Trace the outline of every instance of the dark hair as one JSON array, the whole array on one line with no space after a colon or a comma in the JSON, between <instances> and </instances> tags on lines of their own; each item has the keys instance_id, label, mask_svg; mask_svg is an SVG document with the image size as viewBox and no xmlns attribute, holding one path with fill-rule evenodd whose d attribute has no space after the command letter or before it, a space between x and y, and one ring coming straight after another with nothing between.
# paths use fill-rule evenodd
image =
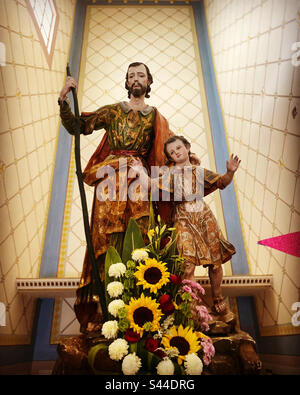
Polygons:
<instances>
[{"instance_id":1,"label":"dark hair","mask_svg":"<svg viewBox=\"0 0 300 395\"><path fill-rule=\"evenodd\" d=\"M173 162L169 155L167 151L167 146L171 143L175 142L175 141L179 140L184 144L187 149L190 149L191 145L187 139L183 136L179 136L176 135L172 136L165 142L164 147L164 153L169 163L172 162ZM189 151L189 155L190 157L190 153Z\"/></svg>"},{"instance_id":2,"label":"dark hair","mask_svg":"<svg viewBox=\"0 0 300 395\"><path fill-rule=\"evenodd\" d=\"M128 67L126 75L125 87L128 91L128 98L130 98L130 91L128 85L128 71L130 67L137 67L141 65L144 65L146 69L149 85L147 85L146 93L145 97L148 98L151 96L149 94L151 90L150 86L153 82L153 78L147 65L141 62L132 62Z\"/></svg>"}]
</instances>

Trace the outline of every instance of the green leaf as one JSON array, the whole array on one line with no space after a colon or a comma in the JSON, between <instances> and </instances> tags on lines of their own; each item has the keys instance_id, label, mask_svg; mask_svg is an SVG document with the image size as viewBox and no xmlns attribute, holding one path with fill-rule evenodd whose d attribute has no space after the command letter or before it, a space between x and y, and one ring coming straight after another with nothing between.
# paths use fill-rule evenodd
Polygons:
<instances>
[{"instance_id":1,"label":"green leaf","mask_svg":"<svg viewBox=\"0 0 300 395\"><path fill-rule=\"evenodd\" d=\"M134 351L137 355L137 349L138 345L137 342L130 342L129 345L129 351L130 353L134 353Z\"/></svg>"},{"instance_id":2,"label":"green leaf","mask_svg":"<svg viewBox=\"0 0 300 395\"><path fill-rule=\"evenodd\" d=\"M108 274L110 266L113 264L121 262L121 258L119 254L115 248L111 246L107 250L105 258L105 294L107 307L111 300L107 291L107 285L112 281L114 281L114 279L110 277L109 276Z\"/></svg>"},{"instance_id":3,"label":"green leaf","mask_svg":"<svg viewBox=\"0 0 300 395\"><path fill-rule=\"evenodd\" d=\"M130 218L124 239L123 246L122 256L123 262L128 262L126 261L131 260L131 255L133 250L139 248L143 248L146 246L145 245L141 231L135 220L132 218Z\"/></svg>"},{"instance_id":4,"label":"green leaf","mask_svg":"<svg viewBox=\"0 0 300 395\"><path fill-rule=\"evenodd\" d=\"M173 361L174 367L175 367L174 374L175 375L181 375L182 373L181 366L179 366L179 364L177 362Z\"/></svg>"},{"instance_id":5,"label":"green leaf","mask_svg":"<svg viewBox=\"0 0 300 395\"><path fill-rule=\"evenodd\" d=\"M170 257L176 254L176 242L177 236L176 229L172 231L170 246L168 248L168 256Z\"/></svg>"},{"instance_id":6,"label":"green leaf","mask_svg":"<svg viewBox=\"0 0 300 395\"><path fill-rule=\"evenodd\" d=\"M88 353L88 362L91 367L96 375L104 374L103 373L102 371L98 371L95 369L94 368L94 361L97 354L99 350L104 349L108 350L108 345L103 343L100 343L96 345L92 347L91 347Z\"/></svg>"},{"instance_id":7,"label":"green leaf","mask_svg":"<svg viewBox=\"0 0 300 395\"><path fill-rule=\"evenodd\" d=\"M147 369L151 372L156 373L156 368L158 364L161 360L162 359L153 353L149 351L147 351Z\"/></svg>"}]
</instances>

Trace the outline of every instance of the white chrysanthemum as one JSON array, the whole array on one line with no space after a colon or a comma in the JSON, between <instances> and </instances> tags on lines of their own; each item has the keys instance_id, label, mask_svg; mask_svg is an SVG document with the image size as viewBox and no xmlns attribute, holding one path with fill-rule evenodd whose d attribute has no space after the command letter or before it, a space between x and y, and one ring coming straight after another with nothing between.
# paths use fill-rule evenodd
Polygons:
<instances>
[{"instance_id":1,"label":"white chrysanthemum","mask_svg":"<svg viewBox=\"0 0 300 395\"><path fill-rule=\"evenodd\" d=\"M135 375L139 370L142 365L141 360L136 354L137 353L132 353L125 356L125 357L122 363L122 370L124 375Z\"/></svg>"},{"instance_id":2,"label":"white chrysanthemum","mask_svg":"<svg viewBox=\"0 0 300 395\"><path fill-rule=\"evenodd\" d=\"M122 299L118 299L111 301L108 306L108 309L109 313L115 317L117 317L119 309L124 307L125 305L125 304Z\"/></svg>"},{"instance_id":3,"label":"white chrysanthemum","mask_svg":"<svg viewBox=\"0 0 300 395\"><path fill-rule=\"evenodd\" d=\"M132 259L135 261L139 261L147 259L149 257L147 252L148 250L142 248L140 249L135 249L132 253Z\"/></svg>"},{"instance_id":4,"label":"white chrysanthemum","mask_svg":"<svg viewBox=\"0 0 300 395\"><path fill-rule=\"evenodd\" d=\"M157 374L160 375L173 375L174 373L174 366L173 362L169 359L168 358L164 358L163 360L158 363L157 368Z\"/></svg>"},{"instance_id":5,"label":"white chrysanthemum","mask_svg":"<svg viewBox=\"0 0 300 395\"><path fill-rule=\"evenodd\" d=\"M111 298L118 297L123 293L124 287L122 283L118 281L112 281L114 282L110 282L107 286L107 291L109 295Z\"/></svg>"},{"instance_id":6,"label":"white chrysanthemum","mask_svg":"<svg viewBox=\"0 0 300 395\"><path fill-rule=\"evenodd\" d=\"M195 353L191 353L191 354L186 355L186 358L184 362L184 366L187 374L190 375L201 375L201 374L203 370L203 364L201 360Z\"/></svg>"},{"instance_id":7,"label":"white chrysanthemum","mask_svg":"<svg viewBox=\"0 0 300 395\"><path fill-rule=\"evenodd\" d=\"M113 264L109 267L109 269L108 273L110 277L113 277L118 278L122 276L126 271L126 266L121 262Z\"/></svg>"},{"instance_id":8,"label":"white chrysanthemum","mask_svg":"<svg viewBox=\"0 0 300 395\"><path fill-rule=\"evenodd\" d=\"M126 340L125 339L121 339L119 338L109 345L108 349L109 355L111 359L117 361L121 360L124 356L128 354L128 350L129 346Z\"/></svg>"},{"instance_id":9,"label":"white chrysanthemum","mask_svg":"<svg viewBox=\"0 0 300 395\"><path fill-rule=\"evenodd\" d=\"M102 328L102 332L103 336L107 339L112 339L116 338L118 331L118 322L115 320L111 320L113 321L108 321L103 324Z\"/></svg>"}]
</instances>

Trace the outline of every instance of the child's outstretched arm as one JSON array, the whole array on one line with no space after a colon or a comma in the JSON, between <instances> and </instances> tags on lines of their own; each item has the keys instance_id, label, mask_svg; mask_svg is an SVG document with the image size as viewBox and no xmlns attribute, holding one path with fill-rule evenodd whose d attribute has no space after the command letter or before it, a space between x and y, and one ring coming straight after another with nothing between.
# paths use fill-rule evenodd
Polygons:
<instances>
[{"instance_id":1,"label":"child's outstretched arm","mask_svg":"<svg viewBox=\"0 0 300 395\"><path fill-rule=\"evenodd\" d=\"M234 174L238 168L241 161L238 157L237 155L232 154L229 160L230 161L226 161L226 165L227 171L223 176L222 174L222 183L225 189L232 181Z\"/></svg>"}]
</instances>

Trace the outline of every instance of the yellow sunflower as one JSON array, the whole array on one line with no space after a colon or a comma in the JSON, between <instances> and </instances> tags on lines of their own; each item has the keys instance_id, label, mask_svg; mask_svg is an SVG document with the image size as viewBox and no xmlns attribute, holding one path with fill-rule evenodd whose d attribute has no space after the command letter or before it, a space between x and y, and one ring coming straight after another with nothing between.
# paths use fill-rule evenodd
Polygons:
<instances>
[{"instance_id":1,"label":"yellow sunflower","mask_svg":"<svg viewBox=\"0 0 300 395\"><path fill-rule=\"evenodd\" d=\"M158 303L150 297L145 297L143 293L138 299L132 298L127 306L125 306L127 310L127 317L130 322L130 327L137 333L143 336L144 329L144 325L151 322L150 331L157 331L160 326L159 322L162 315L161 311Z\"/></svg>"},{"instance_id":2,"label":"yellow sunflower","mask_svg":"<svg viewBox=\"0 0 300 395\"><path fill-rule=\"evenodd\" d=\"M175 347L178 349L179 353L177 362L180 366L185 359L187 354L197 353L201 347L199 343L197 334L189 327L183 328L181 324L177 329L175 325L170 329L169 333L163 336L162 340L162 344L166 350L171 349Z\"/></svg>"},{"instance_id":3,"label":"yellow sunflower","mask_svg":"<svg viewBox=\"0 0 300 395\"><path fill-rule=\"evenodd\" d=\"M170 273L169 273L165 263L155 260L157 259L149 258L145 260L145 263L140 263L135 273L135 277L138 279L137 285L142 285L144 289L150 289L150 292L156 293L161 287L169 282Z\"/></svg>"}]
</instances>

